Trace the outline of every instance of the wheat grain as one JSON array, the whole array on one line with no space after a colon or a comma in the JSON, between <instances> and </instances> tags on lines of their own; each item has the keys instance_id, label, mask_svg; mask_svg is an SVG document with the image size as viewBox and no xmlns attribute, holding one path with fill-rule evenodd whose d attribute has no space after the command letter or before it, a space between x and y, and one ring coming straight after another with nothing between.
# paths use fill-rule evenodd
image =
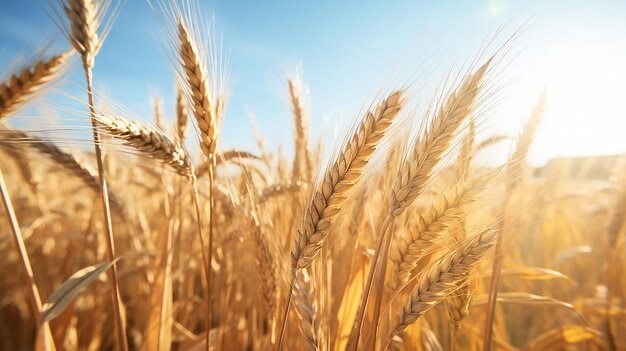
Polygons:
<instances>
[{"instance_id":1,"label":"wheat grain","mask_svg":"<svg viewBox=\"0 0 626 351\"><path fill-rule=\"evenodd\" d=\"M307 119L303 105L301 93L299 85L300 81L296 82L294 79L289 79L288 82L290 97L292 105L292 110L294 118L295 128L295 151L292 169L292 176L294 180L308 180L310 175L311 167L311 162L308 150L308 140Z\"/></svg>"},{"instance_id":2,"label":"wheat grain","mask_svg":"<svg viewBox=\"0 0 626 351\"><path fill-rule=\"evenodd\" d=\"M217 136L217 115L216 104L211 100L209 81L205 68L200 57L201 53L198 50L193 38L190 35L181 19L178 24L179 54L184 73L185 73L187 86L185 90L189 93L190 99L193 103L193 110L200 133L200 145L202 151L212 165L216 165Z\"/></svg>"},{"instance_id":3,"label":"wheat grain","mask_svg":"<svg viewBox=\"0 0 626 351\"><path fill-rule=\"evenodd\" d=\"M307 210L301 227L297 233L296 245L292 251L292 261L293 271L307 267L319 252L347 197L348 193L359 180L369 160L382 140L394 119L400 111L404 104L401 91L396 91L383 100L375 110L366 114L355 132L333 162L327 169L319 190L315 191L310 206Z\"/></svg>"},{"instance_id":4,"label":"wheat grain","mask_svg":"<svg viewBox=\"0 0 626 351\"><path fill-rule=\"evenodd\" d=\"M301 333L305 340L305 350L319 350L323 342L323 336L320 329L320 320L316 295L315 282L306 270L300 270L297 275L294 295L295 299L295 308L299 318L298 322Z\"/></svg>"},{"instance_id":5,"label":"wheat grain","mask_svg":"<svg viewBox=\"0 0 626 351\"><path fill-rule=\"evenodd\" d=\"M185 105L183 92L178 87L176 98L176 135L179 141L183 143L185 139L188 121L188 111Z\"/></svg>"},{"instance_id":6,"label":"wheat grain","mask_svg":"<svg viewBox=\"0 0 626 351\"><path fill-rule=\"evenodd\" d=\"M445 299L456 287L456 282L463 278L470 270L494 244L496 233L491 230L487 230L469 239L459 249L452 251L436 261L424 272L419 276L416 286L407 302L397 316L388 337L388 341L408 327L427 311Z\"/></svg>"},{"instance_id":7,"label":"wheat grain","mask_svg":"<svg viewBox=\"0 0 626 351\"><path fill-rule=\"evenodd\" d=\"M443 235L449 228L458 226L465 216L465 209L477 200L478 195L483 191L488 183L489 177L475 177L466 181L459 181L455 187L441 197L432 208L422 214L418 214L414 224L408 230L408 237L398 240L392 258L396 279L390 286L395 290L401 284L407 281L420 258L432 247L436 239Z\"/></svg>"},{"instance_id":8,"label":"wheat grain","mask_svg":"<svg viewBox=\"0 0 626 351\"><path fill-rule=\"evenodd\" d=\"M151 157L167 164L175 171L179 174L185 176L190 179L194 177L193 166L189 156L183 148L170 140L162 133L152 130L133 121L129 121L117 116L107 115L99 115L95 118L109 134L116 138L123 140L126 144L143 153Z\"/></svg>"},{"instance_id":9,"label":"wheat grain","mask_svg":"<svg viewBox=\"0 0 626 351\"><path fill-rule=\"evenodd\" d=\"M53 56L45 60L40 60L24 68L20 71L11 76L4 82L0 84L0 118L7 116L16 111L26 103L26 98L41 90L44 85L57 77L72 53L69 51L62 54Z\"/></svg>"},{"instance_id":10,"label":"wheat grain","mask_svg":"<svg viewBox=\"0 0 626 351\"><path fill-rule=\"evenodd\" d=\"M389 196L388 212L380 230L372 264L369 271L363 297L357 317L356 335L353 350L357 350L363 321L365 309L367 305L374 277L379 261L379 256L382 250L380 287L376 292L373 325L377 326L382 298L383 285L385 281L387 259L391 237L388 232L396 217L403 213L415 200L431 177L437 166L448 150L459 128L468 117L471 112L478 97L483 84L483 79L491 62L491 58L473 74L469 75L457 90L450 95L446 102L437 112L424 136L415 140L408 156L402 163ZM374 327L372 335L376 339L376 328Z\"/></svg>"}]
</instances>

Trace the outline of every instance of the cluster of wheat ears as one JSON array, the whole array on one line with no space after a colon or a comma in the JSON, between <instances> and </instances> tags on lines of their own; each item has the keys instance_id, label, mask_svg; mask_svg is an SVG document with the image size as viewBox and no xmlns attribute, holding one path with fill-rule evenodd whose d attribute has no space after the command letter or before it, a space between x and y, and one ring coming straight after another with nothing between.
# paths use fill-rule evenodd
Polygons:
<instances>
[{"instance_id":1,"label":"cluster of wheat ears","mask_svg":"<svg viewBox=\"0 0 626 351\"><path fill-rule=\"evenodd\" d=\"M500 59L497 54L474 64L422 112L409 107L416 93L411 86L382 92L333 146L327 161L311 146L307 124L311 122L303 80L295 76L286 83L295 124L293 160L288 163L281 152L267 151L260 135L256 152L220 149L220 127L227 101L216 56L209 53L198 12L188 4L159 2L154 8L166 31L178 83L174 126L165 128L157 105L155 126L95 107L92 70L116 9L106 0L59 0L49 11L73 49L11 70L0 84L0 186L3 208L0 219L0 347L4 350L345 350L517 350L624 349L626 287L625 268L626 173L619 157L605 161L606 172L570 172L565 164L540 172L527 167L526 158L543 113L544 98L540 99L518 137L495 135L475 141L495 96L490 78ZM63 74L74 57L79 57L86 81L85 118L90 120L93 153L59 147L59 141L7 125L19 110ZM494 145L509 141L513 148L508 161L498 167L481 165L479 154ZM192 159L186 149L189 123L199 144L202 161Z\"/></svg>"}]
</instances>

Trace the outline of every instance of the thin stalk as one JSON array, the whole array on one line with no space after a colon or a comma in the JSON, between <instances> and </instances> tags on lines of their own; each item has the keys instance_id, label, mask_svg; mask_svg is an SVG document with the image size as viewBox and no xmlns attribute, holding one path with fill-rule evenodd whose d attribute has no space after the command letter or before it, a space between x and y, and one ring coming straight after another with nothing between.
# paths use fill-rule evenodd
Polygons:
<instances>
[{"instance_id":1,"label":"thin stalk","mask_svg":"<svg viewBox=\"0 0 626 351\"><path fill-rule=\"evenodd\" d=\"M207 338L207 344L206 351L209 351L209 343L212 318L211 311L211 303L210 299L211 293L211 285L212 281L211 277L212 269L211 270L213 247L213 236L214 202L213 190L214 186L214 170L215 166L212 164L209 168L209 236L208 241L207 274L207 279L208 303L207 314L208 314L206 338Z\"/></svg>"},{"instance_id":2,"label":"thin stalk","mask_svg":"<svg viewBox=\"0 0 626 351\"><path fill-rule=\"evenodd\" d=\"M373 280L376 269L377 263L384 240L393 219L393 215L390 213L387 217L382 226L381 234L378 238L374 255L370 269L368 274L368 278L363 292L360 306L357 315L357 323L355 331L355 336L352 350L355 351L358 349L359 340L362 329L364 319Z\"/></svg>"},{"instance_id":3,"label":"thin stalk","mask_svg":"<svg viewBox=\"0 0 626 351\"><path fill-rule=\"evenodd\" d=\"M165 208L165 212L168 219L168 227L166 237L166 242L162 254L163 284L163 288L160 301L160 312L158 328L157 350L162 350L162 338L165 321L168 316L166 316L166 307L167 289L173 289L172 285L167 286L168 282L166 278L170 275L173 256L172 248L173 244L173 237L176 225L176 215L170 207L169 192L166 187L164 191ZM162 169L162 178L160 179L164 180L164 169ZM172 220L172 214L174 214L174 218ZM179 181L177 185L181 185ZM174 205L178 205L175 202ZM180 206L176 206L178 209Z\"/></svg>"},{"instance_id":4,"label":"thin stalk","mask_svg":"<svg viewBox=\"0 0 626 351\"><path fill-rule=\"evenodd\" d=\"M31 266L30 261L19 225L8 191L2 172L0 169L0 194L2 198L3 206L8 216L15 243L19 254L22 274L24 281L29 287L28 292L35 319L38 325L41 323L41 315L42 301L34 278L34 274ZM51 331L47 322L42 326L43 330L46 349L50 348L54 349L54 343Z\"/></svg>"},{"instance_id":5,"label":"thin stalk","mask_svg":"<svg viewBox=\"0 0 626 351\"><path fill-rule=\"evenodd\" d=\"M456 328L452 328L450 329L449 342L449 350L451 351L455 351L456 349L456 341L457 335L458 333Z\"/></svg>"},{"instance_id":6,"label":"thin stalk","mask_svg":"<svg viewBox=\"0 0 626 351\"><path fill-rule=\"evenodd\" d=\"M197 223L199 240L200 240L202 263L205 275L205 280L208 288L205 291L205 308L206 332L205 336L206 346L206 350L208 351L210 346L210 334L211 306L209 285L210 283L210 261L207 261L207 257L205 253L205 243L202 231L201 215L198 197L199 199L197 188L197 180L194 174L192 179L193 197Z\"/></svg>"},{"instance_id":7,"label":"thin stalk","mask_svg":"<svg viewBox=\"0 0 626 351\"><path fill-rule=\"evenodd\" d=\"M500 275L502 268L503 255L501 251L502 243L502 232L504 225L504 215L502 215L499 220L497 229L498 233L495 246L495 254L489 290L489 301L488 299L486 318L483 339L483 351L490 351L492 348L493 324L495 316L495 310L497 299L497 295ZM507 196L504 206L505 210L508 202L508 196Z\"/></svg>"},{"instance_id":8,"label":"thin stalk","mask_svg":"<svg viewBox=\"0 0 626 351\"><path fill-rule=\"evenodd\" d=\"M384 290L385 276L387 265L389 249L392 237L393 237L393 230L386 230L387 233L384 241L383 252L383 256L381 262L379 281L378 288L376 291L376 295L374 311L374 317L373 315L371 338L372 345L375 345L376 341L376 337L378 328L378 323L380 315L380 309L382 302L382 295Z\"/></svg>"},{"instance_id":9,"label":"thin stalk","mask_svg":"<svg viewBox=\"0 0 626 351\"><path fill-rule=\"evenodd\" d=\"M113 264L109 272L112 283L112 294L115 322L115 327L120 351L128 351L128 345L124 329L124 323L121 312L122 306L117 275L117 267L115 261L115 249L109 201L108 189L105 177L103 159L100 144L100 139L97 127L92 85L93 75L91 68L85 65L84 70L87 86L88 99L92 125L93 139L99 178L102 203L104 215L104 221L106 233L107 247L108 258Z\"/></svg>"},{"instance_id":10,"label":"thin stalk","mask_svg":"<svg viewBox=\"0 0 626 351\"><path fill-rule=\"evenodd\" d=\"M296 274L293 274L291 280L288 298L284 313L280 331L276 350L281 351L283 343L284 335L286 330L286 326L290 308L291 306L293 296L293 292L296 280Z\"/></svg>"}]
</instances>

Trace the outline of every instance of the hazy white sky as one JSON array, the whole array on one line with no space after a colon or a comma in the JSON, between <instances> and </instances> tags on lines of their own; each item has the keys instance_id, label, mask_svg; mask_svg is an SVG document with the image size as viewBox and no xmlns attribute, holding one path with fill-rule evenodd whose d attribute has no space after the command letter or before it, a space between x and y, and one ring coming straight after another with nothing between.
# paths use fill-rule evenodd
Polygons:
<instances>
[{"instance_id":1,"label":"hazy white sky","mask_svg":"<svg viewBox=\"0 0 626 351\"><path fill-rule=\"evenodd\" d=\"M527 0L433 1L251 1L201 1L205 16L215 16L216 27L228 57L231 75L231 101L223 127L223 146L255 150L255 144L248 116L254 115L271 148L283 143L285 150L291 150L293 129L287 97L286 75L301 66L311 94L312 134L332 137L336 126L351 120L379 89L392 87L387 78L400 71L398 83L426 87L415 96L426 103L435 85L442 82L450 70L472 62L481 44L504 24L501 42L522 26L523 32L514 42L496 80L501 86L497 107L488 123L487 132L516 133L543 89L549 93L546 119L537 138L532 159L540 163L553 156L626 152L626 113L621 106L626 78L626 1ZM173 71L162 48L163 32L145 1L128 0L123 6L96 62L95 85L100 94L123 105L138 116L152 121L150 97L158 94L164 101L165 111L172 115L174 94ZM54 43L55 48L68 47L52 23L34 1L0 0L0 66L6 66L19 52L30 54L43 44ZM45 130L54 124L69 125L77 120L61 112L56 120L24 117L14 123ZM73 95L83 96L81 71L75 68L70 78L60 89ZM53 115L50 106L37 105L23 113L29 115L45 113ZM54 92L45 99L52 103L67 104Z\"/></svg>"}]
</instances>

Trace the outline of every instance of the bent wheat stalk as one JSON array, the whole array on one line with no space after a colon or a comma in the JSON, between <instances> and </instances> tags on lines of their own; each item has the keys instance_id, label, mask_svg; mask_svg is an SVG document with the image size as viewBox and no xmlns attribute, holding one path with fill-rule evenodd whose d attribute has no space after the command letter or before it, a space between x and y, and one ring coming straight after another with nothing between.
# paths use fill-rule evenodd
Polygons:
<instances>
[{"instance_id":1,"label":"bent wheat stalk","mask_svg":"<svg viewBox=\"0 0 626 351\"><path fill-rule=\"evenodd\" d=\"M336 158L327 168L321 185L314 193L297 234L295 245L291 252L292 261L290 289L278 341L278 351L282 346L282 340L291 302L297 270L308 267L321 250L333 225L342 209L350 191L360 179L369 161L405 103L403 91L394 91L387 98L382 100L373 112L368 112L357 126L355 132L338 154Z\"/></svg>"},{"instance_id":2,"label":"bent wheat stalk","mask_svg":"<svg viewBox=\"0 0 626 351\"><path fill-rule=\"evenodd\" d=\"M42 301L35 281L33 272L29 257L14 209L8 193L8 189L5 182L2 171L0 169L0 194L5 211L9 219L13 239L17 248L24 281L28 286L28 292L36 322L39 324L41 320ZM43 330L46 350L50 348L54 350L54 343L52 339L52 334L48 323L47 322L42 325Z\"/></svg>"},{"instance_id":3,"label":"bent wheat stalk","mask_svg":"<svg viewBox=\"0 0 626 351\"><path fill-rule=\"evenodd\" d=\"M30 147L46 155L58 165L68 172L81 180L88 188L92 189L95 193L99 193L99 184L98 177L94 175L92 169L81 161L72 153L63 151L53 143L22 131L0 127L0 133L4 137L0 140L0 144L5 144L9 147L13 146L17 143L25 143ZM118 199L113 192L109 191L109 200L114 209L120 217L125 218L125 212L122 204Z\"/></svg>"}]
</instances>

